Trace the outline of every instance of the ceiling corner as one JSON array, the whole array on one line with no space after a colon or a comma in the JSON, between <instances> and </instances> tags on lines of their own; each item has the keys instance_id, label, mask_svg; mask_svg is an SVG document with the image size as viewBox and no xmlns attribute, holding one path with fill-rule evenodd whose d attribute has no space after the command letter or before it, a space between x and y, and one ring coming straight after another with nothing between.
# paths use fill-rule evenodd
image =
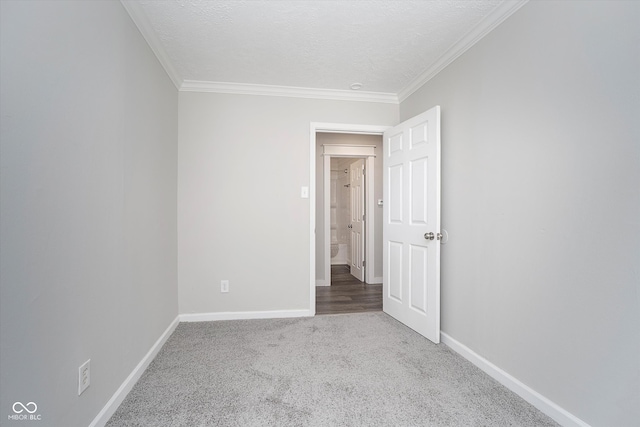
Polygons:
<instances>
[{"instance_id":1,"label":"ceiling corner","mask_svg":"<svg viewBox=\"0 0 640 427\"><path fill-rule=\"evenodd\" d=\"M506 0L501 4L456 42L430 67L422 73L406 86L398 92L398 99L400 103L407 99L407 98L430 80L451 63L484 37L505 20L528 2L530 0Z\"/></svg>"},{"instance_id":2,"label":"ceiling corner","mask_svg":"<svg viewBox=\"0 0 640 427\"><path fill-rule=\"evenodd\" d=\"M140 3L134 0L119 0L142 35L175 86L178 90L182 87L183 80L180 76L171 62L162 44L157 36Z\"/></svg>"}]
</instances>

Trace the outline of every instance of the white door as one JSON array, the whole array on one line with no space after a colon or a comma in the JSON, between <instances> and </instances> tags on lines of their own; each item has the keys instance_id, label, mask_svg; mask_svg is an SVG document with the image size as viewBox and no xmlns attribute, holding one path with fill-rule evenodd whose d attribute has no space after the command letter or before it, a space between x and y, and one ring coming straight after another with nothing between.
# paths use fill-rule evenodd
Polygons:
<instances>
[{"instance_id":1,"label":"white door","mask_svg":"<svg viewBox=\"0 0 640 427\"><path fill-rule=\"evenodd\" d=\"M383 310L390 315L435 343L439 343L440 335L440 107L436 107L406 121L384 133L383 178L383 196L385 206L383 216L383 260L384 264L383 287Z\"/></svg>"},{"instance_id":2,"label":"white door","mask_svg":"<svg viewBox=\"0 0 640 427\"><path fill-rule=\"evenodd\" d=\"M364 270L363 266L364 250L364 206L365 202L364 197L364 159L360 159L350 164L350 222L349 226L350 230L351 259L350 270L351 274L359 280L364 282Z\"/></svg>"}]
</instances>

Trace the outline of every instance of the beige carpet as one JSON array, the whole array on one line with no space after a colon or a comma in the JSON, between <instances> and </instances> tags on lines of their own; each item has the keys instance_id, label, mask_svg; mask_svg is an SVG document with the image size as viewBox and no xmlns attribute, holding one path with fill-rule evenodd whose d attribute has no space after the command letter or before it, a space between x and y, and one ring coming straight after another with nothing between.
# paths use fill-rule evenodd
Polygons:
<instances>
[{"instance_id":1,"label":"beige carpet","mask_svg":"<svg viewBox=\"0 0 640 427\"><path fill-rule=\"evenodd\" d=\"M125 426L388 426L556 426L552 420L443 345L435 345L382 312L373 313L321 316L313 318L181 323L109 422L108 427Z\"/></svg>"}]
</instances>

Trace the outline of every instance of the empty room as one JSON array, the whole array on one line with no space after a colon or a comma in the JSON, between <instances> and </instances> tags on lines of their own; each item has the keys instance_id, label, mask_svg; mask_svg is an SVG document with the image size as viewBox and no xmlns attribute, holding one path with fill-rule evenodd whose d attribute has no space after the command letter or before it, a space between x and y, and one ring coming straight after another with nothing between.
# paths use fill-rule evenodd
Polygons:
<instances>
[{"instance_id":1,"label":"empty room","mask_svg":"<svg viewBox=\"0 0 640 427\"><path fill-rule=\"evenodd\" d=\"M640 411L640 1L565 0L391 1L1 0L0 9L0 425L65 427L172 426L638 426ZM339 265L347 286L331 279L332 264ZM327 292L348 287L327 309ZM342 203L328 188L344 188ZM352 210L333 218L347 202Z\"/></svg>"}]
</instances>

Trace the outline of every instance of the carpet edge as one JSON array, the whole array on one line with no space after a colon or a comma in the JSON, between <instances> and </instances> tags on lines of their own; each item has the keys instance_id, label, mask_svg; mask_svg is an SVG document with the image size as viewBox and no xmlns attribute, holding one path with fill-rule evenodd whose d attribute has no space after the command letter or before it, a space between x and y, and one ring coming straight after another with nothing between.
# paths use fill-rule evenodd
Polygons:
<instances>
[{"instance_id":1,"label":"carpet edge","mask_svg":"<svg viewBox=\"0 0 640 427\"><path fill-rule=\"evenodd\" d=\"M441 342L484 372L542 412L563 426L568 427L590 427L590 425L580 419L546 397L525 384L450 336L441 330Z\"/></svg>"},{"instance_id":2,"label":"carpet edge","mask_svg":"<svg viewBox=\"0 0 640 427\"><path fill-rule=\"evenodd\" d=\"M171 323L125 380L90 424L89 427L104 427L111 417L116 411L150 364L154 359L176 328L180 322L179 314Z\"/></svg>"}]
</instances>

